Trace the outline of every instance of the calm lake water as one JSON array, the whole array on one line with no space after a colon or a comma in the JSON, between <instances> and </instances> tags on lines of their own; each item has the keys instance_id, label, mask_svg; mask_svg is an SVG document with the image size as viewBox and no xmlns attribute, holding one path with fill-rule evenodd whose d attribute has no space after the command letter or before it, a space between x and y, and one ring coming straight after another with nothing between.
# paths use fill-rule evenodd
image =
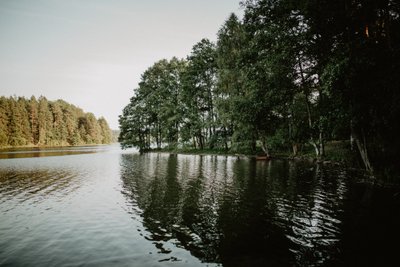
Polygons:
<instances>
[{"instance_id":1,"label":"calm lake water","mask_svg":"<svg viewBox=\"0 0 400 267\"><path fill-rule=\"evenodd\" d=\"M399 266L400 218L400 192L398 188L384 188L364 182L360 173L335 167L302 162L276 160L267 162L237 157L177 155L150 153L141 156L133 151L121 151L118 146L91 147L0 151L0 266Z\"/></svg>"}]
</instances>

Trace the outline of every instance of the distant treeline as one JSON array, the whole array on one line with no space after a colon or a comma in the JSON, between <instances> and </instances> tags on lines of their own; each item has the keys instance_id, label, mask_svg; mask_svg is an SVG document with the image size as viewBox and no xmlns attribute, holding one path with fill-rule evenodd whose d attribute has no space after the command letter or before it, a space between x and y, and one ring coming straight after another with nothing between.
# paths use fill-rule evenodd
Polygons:
<instances>
[{"instance_id":1,"label":"distant treeline","mask_svg":"<svg viewBox=\"0 0 400 267\"><path fill-rule=\"evenodd\" d=\"M112 143L116 143L118 142L118 138L120 133L120 130L112 130L112 136L111 141Z\"/></svg>"},{"instance_id":2,"label":"distant treeline","mask_svg":"<svg viewBox=\"0 0 400 267\"><path fill-rule=\"evenodd\" d=\"M205 39L194 45L187 59L160 60L144 72L139 85L120 119L120 141L124 147L135 146L143 151L155 146L211 148L253 152L258 148L262 148L266 154L282 149L291 150L295 156L302 146L312 147L317 158L324 158L326 141L337 140L348 140L349 150L356 151L368 171L378 170L389 176L398 164L400 145L399 131L400 109L400 6L396 1L332 1L250 0L241 2L244 9L243 20L232 14L220 28L216 44Z\"/></svg>"},{"instance_id":3,"label":"distant treeline","mask_svg":"<svg viewBox=\"0 0 400 267\"><path fill-rule=\"evenodd\" d=\"M106 144L111 142L112 134L108 124L104 118L96 119L93 113L86 113L81 109L62 100L52 101L48 101L43 95L37 99L33 96L29 99L22 97L8 97L0 96L0 146L61 146L91 144Z\"/></svg>"}]
</instances>

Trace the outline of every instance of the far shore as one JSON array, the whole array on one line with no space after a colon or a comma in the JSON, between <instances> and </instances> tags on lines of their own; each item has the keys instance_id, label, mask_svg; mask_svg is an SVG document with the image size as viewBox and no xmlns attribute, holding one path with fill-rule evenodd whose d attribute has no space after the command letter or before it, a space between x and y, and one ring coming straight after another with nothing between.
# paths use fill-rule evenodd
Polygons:
<instances>
[{"instance_id":1,"label":"far shore","mask_svg":"<svg viewBox=\"0 0 400 267\"><path fill-rule=\"evenodd\" d=\"M78 147L97 146L103 146L108 145L115 144L117 143L111 143L107 144L89 144L71 145L35 145L29 144L31 145L17 146L0 146L0 150L7 150L15 149L34 148L52 148L71 147Z\"/></svg>"}]
</instances>

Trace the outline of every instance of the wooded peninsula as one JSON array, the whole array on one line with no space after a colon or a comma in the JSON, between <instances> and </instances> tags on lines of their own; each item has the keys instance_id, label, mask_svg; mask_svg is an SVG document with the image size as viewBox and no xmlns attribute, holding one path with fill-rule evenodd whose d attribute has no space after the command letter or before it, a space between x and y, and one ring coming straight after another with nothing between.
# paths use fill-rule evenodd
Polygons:
<instances>
[{"instance_id":1,"label":"wooded peninsula","mask_svg":"<svg viewBox=\"0 0 400 267\"><path fill-rule=\"evenodd\" d=\"M93 144L109 144L112 140L112 134L107 121L103 118L96 119L93 113L86 113L81 109L62 100L48 101L43 95L37 99L33 96L29 99L22 97L8 97L0 96L0 147L33 146L65 146Z\"/></svg>"},{"instance_id":2,"label":"wooded peninsula","mask_svg":"<svg viewBox=\"0 0 400 267\"><path fill-rule=\"evenodd\" d=\"M398 161L400 145L399 130L400 107L400 5L395 1L330 1L250 0L241 2L244 10L243 20L232 14L220 28L216 44L205 38L194 45L186 59L160 60L144 72L132 98L120 117L120 141L123 147L138 147L142 152L155 148L220 149L226 151L253 154L261 150L268 156L279 151L289 151L294 156L304 151L313 152L316 159L324 159L328 154L326 145L340 141L368 172L381 174L385 177L399 177Z\"/></svg>"}]
</instances>

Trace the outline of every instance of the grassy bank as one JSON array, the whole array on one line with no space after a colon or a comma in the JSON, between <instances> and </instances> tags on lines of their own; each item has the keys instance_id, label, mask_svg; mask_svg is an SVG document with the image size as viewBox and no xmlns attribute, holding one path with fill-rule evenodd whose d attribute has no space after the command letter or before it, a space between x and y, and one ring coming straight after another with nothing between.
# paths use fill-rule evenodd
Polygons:
<instances>
[{"instance_id":1,"label":"grassy bank","mask_svg":"<svg viewBox=\"0 0 400 267\"><path fill-rule=\"evenodd\" d=\"M305 145L298 151L297 155L293 155L292 151L288 149L274 149L270 150L271 158L282 159L291 159L315 161L321 161L326 163L333 162L358 168L362 166L359 164L356 152L351 151L349 142L342 141L333 141L327 143L325 147L325 155L322 159L317 159L312 147ZM177 147L168 147L160 149L152 149L151 152L159 152L183 154L198 155L215 155L236 156L255 157L263 154L261 148L257 148L256 152L250 153L247 151L235 151L228 149L228 150L219 148L215 149L199 149L191 147L175 148Z\"/></svg>"}]
</instances>

